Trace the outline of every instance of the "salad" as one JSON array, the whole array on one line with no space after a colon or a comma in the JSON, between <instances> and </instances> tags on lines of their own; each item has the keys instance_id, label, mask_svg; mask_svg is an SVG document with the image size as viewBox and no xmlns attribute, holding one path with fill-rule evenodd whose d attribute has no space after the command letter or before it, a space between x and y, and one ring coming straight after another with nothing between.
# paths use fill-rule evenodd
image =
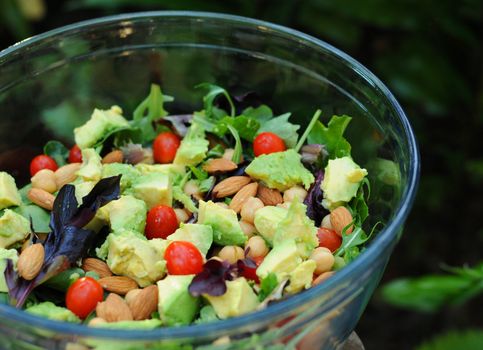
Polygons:
<instances>
[{"instance_id":1,"label":"salad","mask_svg":"<svg viewBox=\"0 0 483 350\"><path fill-rule=\"evenodd\" d=\"M347 116L333 116L326 125L319 120L322 111L317 111L304 131L290 120L290 112L275 117L267 105L247 105L247 99L233 97L222 87L205 83L197 87L206 91L202 111L172 116L164 106L174 98L162 94L160 87L153 84L147 98L135 109L132 118L127 119L116 105L107 110L95 109L88 121L74 130L75 145L69 149L59 141L49 141L44 148L44 153L35 157L30 164L31 182L19 190L12 175L0 171L0 302L8 303L29 313L54 320L84 324L93 327L146 328L187 325L234 317L255 311L323 282L357 256L370 236L362 227L369 213L365 198L369 188L368 175L351 157L351 144L342 136L351 119Z\"/></svg>"}]
</instances>

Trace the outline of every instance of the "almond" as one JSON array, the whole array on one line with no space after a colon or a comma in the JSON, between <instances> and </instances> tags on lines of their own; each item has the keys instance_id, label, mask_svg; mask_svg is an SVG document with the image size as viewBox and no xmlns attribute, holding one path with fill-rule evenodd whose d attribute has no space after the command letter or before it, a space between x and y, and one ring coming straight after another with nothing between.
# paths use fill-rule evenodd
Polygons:
<instances>
[{"instance_id":1,"label":"almond","mask_svg":"<svg viewBox=\"0 0 483 350\"><path fill-rule=\"evenodd\" d=\"M32 187L42 189L50 193L52 193L56 191L57 190L57 186L54 173L52 170L48 169L43 169L39 171L31 178Z\"/></svg>"},{"instance_id":2,"label":"almond","mask_svg":"<svg viewBox=\"0 0 483 350\"><path fill-rule=\"evenodd\" d=\"M20 276L29 281L35 278L39 273L42 268L45 256L44 246L40 243L36 243L27 247L20 255L17 264L17 269Z\"/></svg>"},{"instance_id":3,"label":"almond","mask_svg":"<svg viewBox=\"0 0 483 350\"><path fill-rule=\"evenodd\" d=\"M237 213L239 213L240 212L243 205L250 197L254 197L255 196L257 192L258 184L255 182L248 184L241 188L235 195L230 203L229 207Z\"/></svg>"},{"instance_id":4,"label":"almond","mask_svg":"<svg viewBox=\"0 0 483 350\"><path fill-rule=\"evenodd\" d=\"M110 276L99 279L98 281L104 289L110 292L116 293L120 295L124 295L133 289L137 289L138 287L137 283L132 279L128 277L124 276Z\"/></svg>"},{"instance_id":5,"label":"almond","mask_svg":"<svg viewBox=\"0 0 483 350\"><path fill-rule=\"evenodd\" d=\"M114 150L107 154L103 157L102 162L103 164L116 163L122 163L123 161L123 152L120 150Z\"/></svg>"},{"instance_id":6,"label":"almond","mask_svg":"<svg viewBox=\"0 0 483 350\"><path fill-rule=\"evenodd\" d=\"M76 173L80 168L82 164L80 163L72 163L65 165L57 169L54 174L55 176L55 180L58 188L60 188L66 184L67 184L74 181L77 177Z\"/></svg>"},{"instance_id":7,"label":"almond","mask_svg":"<svg viewBox=\"0 0 483 350\"><path fill-rule=\"evenodd\" d=\"M142 289L134 289L132 290L131 290L126 294L124 298L128 305L141 293Z\"/></svg>"},{"instance_id":8,"label":"almond","mask_svg":"<svg viewBox=\"0 0 483 350\"><path fill-rule=\"evenodd\" d=\"M258 186L257 197L267 206L277 206L275 205L280 204L284 201L283 200L281 193L277 190L275 189L271 189L261 184Z\"/></svg>"},{"instance_id":9,"label":"almond","mask_svg":"<svg viewBox=\"0 0 483 350\"><path fill-rule=\"evenodd\" d=\"M342 232L345 227L352 223L353 219L352 215L346 207L340 206L333 210L330 214L330 221L333 229L340 237L342 234ZM353 224L346 230L346 234L350 234L353 230Z\"/></svg>"},{"instance_id":10,"label":"almond","mask_svg":"<svg viewBox=\"0 0 483 350\"><path fill-rule=\"evenodd\" d=\"M223 180L219 183L213 188L213 193L216 198L223 198L232 195L236 193L244 186L250 183L251 179L246 176L233 176Z\"/></svg>"},{"instance_id":11,"label":"almond","mask_svg":"<svg viewBox=\"0 0 483 350\"><path fill-rule=\"evenodd\" d=\"M85 272L91 271L96 272L99 276L101 278L112 276L112 273L108 265L103 261L99 259L93 258L85 258L82 263L81 269L82 268Z\"/></svg>"},{"instance_id":12,"label":"almond","mask_svg":"<svg viewBox=\"0 0 483 350\"><path fill-rule=\"evenodd\" d=\"M230 160L223 158L218 158L214 159L210 159L203 165L203 169L209 173L224 172L231 171L237 169L237 164Z\"/></svg>"},{"instance_id":13,"label":"almond","mask_svg":"<svg viewBox=\"0 0 483 350\"><path fill-rule=\"evenodd\" d=\"M104 302L98 303L96 309L96 313L98 317L103 319L108 322L130 321L133 320L133 316L129 307L123 298L116 294L110 293Z\"/></svg>"},{"instance_id":14,"label":"almond","mask_svg":"<svg viewBox=\"0 0 483 350\"><path fill-rule=\"evenodd\" d=\"M132 313L134 320L144 320L150 318L151 314L157 310L158 304L158 288L156 285L152 285L141 290L132 297L127 300L127 305L128 304Z\"/></svg>"},{"instance_id":15,"label":"almond","mask_svg":"<svg viewBox=\"0 0 483 350\"><path fill-rule=\"evenodd\" d=\"M27 196L30 201L39 206L43 208L48 210L52 210L54 201L55 199L54 195L53 195L42 189L36 188L32 188L28 191Z\"/></svg>"}]
</instances>

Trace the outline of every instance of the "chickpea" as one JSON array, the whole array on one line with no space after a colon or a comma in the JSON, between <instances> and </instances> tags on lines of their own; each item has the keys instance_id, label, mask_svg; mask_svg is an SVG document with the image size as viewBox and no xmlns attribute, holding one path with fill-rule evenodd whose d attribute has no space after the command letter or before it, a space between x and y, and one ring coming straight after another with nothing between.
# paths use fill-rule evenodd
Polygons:
<instances>
[{"instance_id":1,"label":"chickpea","mask_svg":"<svg viewBox=\"0 0 483 350\"><path fill-rule=\"evenodd\" d=\"M190 216L186 211L185 209L175 208L177 209L174 209L176 216L178 220L178 223L184 223L188 220Z\"/></svg>"},{"instance_id":2,"label":"chickpea","mask_svg":"<svg viewBox=\"0 0 483 350\"><path fill-rule=\"evenodd\" d=\"M291 203L292 202L286 202L282 203L275 205L280 208L288 209L290 207Z\"/></svg>"},{"instance_id":3,"label":"chickpea","mask_svg":"<svg viewBox=\"0 0 483 350\"><path fill-rule=\"evenodd\" d=\"M258 236L252 236L247 242L245 247L249 250L248 251L247 255L252 258L264 257L268 254L269 250L265 241L262 237Z\"/></svg>"},{"instance_id":4,"label":"chickpea","mask_svg":"<svg viewBox=\"0 0 483 350\"><path fill-rule=\"evenodd\" d=\"M303 187L299 186L293 186L284 192L283 197L284 202L290 202L294 200L297 197L298 201L303 202L307 195L307 192Z\"/></svg>"},{"instance_id":5,"label":"chickpea","mask_svg":"<svg viewBox=\"0 0 483 350\"><path fill-rule=\"evenodd\" d=\"M52 193L56 191L57 190L57 186L55 178L55 175L53 171L49 169L43 169L39 171L31 178L32 186L33 188L37 188L45 190L47 192Z\"/></svg>"},{"instance_id":6,"label":"chickpea","mask_svg":"<svg viewBox=\"0 0 483 350\"><path fill-rule=\"evenodd\" d=\"M102 318L98 317L95 317L90 320L88 324L89 327L94 327L98 325L107 323L107 321Z\"/></svg>"},{"instance_id":7,"label":"chickpea","mask_svg":"<svg viewBox=\"0 0 483 350\"><path fill-rule=\"evenodd\" d=\"M327 272L331 270L334 264L335 260L335 259L330 250L324 247L317 247L313 252L309 258L313 260L317 263L316 264L315 274L319 275L325 272Z\"/></svg>"},{"instance_id":8,"label":"chickpea","mask_svg":"<svg viewBox=\"0 0 483 350\"><path fill-rule=\"evenodd\" d=\"M321 283L330 277L336 272L333 271L328 271L330 272L325 272L321 274L313 281L313 285L317 285Z\"/></svg>"},{"instance_id":9,"label":"chickpea","mask_svg":"<svg viewBox=\"0 0 483 350\"><path fill-rule=\"evenodd\" d=\"M224 202L216 202L216 206L217 205L225 209L229 209L229 206Z\"/></svg>"},{"instance_id":10,"label":"chickpea","mask_svg":"<svg viewBox=\"0 0 483 350\"><path fill-rule=\"evenodd\" d=\"M332 229L332 226L330 218L330 214L327 214L322 220L320 227L331 229Z\"/></svg>"},{"instance_id":11,"label":"chickpea","mask_svg":"<svg viewBox=\"0 0 483 350\"><path fill-rule=\"evenodd\" d=\"M256 229L254 225L245 221L241 220L239 223L241 228L245 235L249 238L253 237L256 232Z\"/></svg>"},{"instance_id":12,"label":"chickpea","mask_svg":"<svg viewBox=\"0 0 483 350\"><path fill-rule=\"evenodd\" d=\"M242 220L243 220L249 223L253 223L256 211L264 207L264 205L262 201L258 198L254 197L249 197L243 205L240 213Z\"/></svg>"},{"instance_id":13,"label":"chickpea","mask_svg":"<svg viewBox=\"0 0 483 350\"><path fill-rule=\"evenodd\" d=\"M246 258L245 257L244 251L241 247L235 246L224 246L220 251L218 255L221 259L227 261L231 264L235 264L237 260Z\"/></svg>"},{"instance_id":14,"label":"chickpea","mask_svg":"<svg viewBox=\"0 0 483 350\"><path fill-rule=\"evenodd\" d=\"M191 180L187 182L186 183L183 190L184 190L185 194L186 194L189 196L193 195L195 197L200 197L200 191L196 181L192 180Z\"/></svg>"}]
</instances>

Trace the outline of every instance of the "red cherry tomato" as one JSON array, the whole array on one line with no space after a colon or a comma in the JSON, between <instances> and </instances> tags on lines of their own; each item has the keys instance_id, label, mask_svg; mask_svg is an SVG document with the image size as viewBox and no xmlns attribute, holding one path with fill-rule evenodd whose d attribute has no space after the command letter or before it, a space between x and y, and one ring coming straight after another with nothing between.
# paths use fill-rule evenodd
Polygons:
<instances>
[{"instance_id":1,"label":"red cherry tomato","mask_svg":"<svg viewBox=\"0 0 483 350\"><path fill-rule=\"evenodd\" d=\"M319 240L319 247L325 247L329 249L333 252L338 249L341 245L342 241L342 239L334 230L322 227L317 230L318 231L317 235Z\"/></svg>"},{"instance_id":2,"label":"red cherry tomato","mask_svg":"<svg viewBox=\"0 0 483 350\"><path fill-rule=\"evenodd\" d=\"M159 163L172 163L176 155L177 150L180 145L180 138L173 133L169 132L164 132L159 134L156 138L153 143L153 156L155 161Z\"/></svg>"},{"instance_id":3,"label":"red cherry tomato","mask_svg":"<svg viewBox=\"0 0 483 350\"><path fill-rule=\"evenodd\" d=\"M259 277L256 273L256 271L258 267L263 261L264 257L257 257L251 259L255 262L256 266L255 268L251 268L246 266L244 266L242 273L243 277L247 279L255 281L256 283L260 283Z\"/></svg>"},{"instance_id":4,"label":"red cherry tomato","mask_svg":"<svg viewBox=\"0 0 483 350\"><path fill-rule=\"evenodd\" d=\"M46 155L42 154L37 156L33 158L30 164L30 170L31 176L33 176L39 171L43 169L49 169L53 171L57 170L58 166L54 159Z\"/></svg>"},{"instance_id":5,"label":"red cherry tomato","mask_svg":"<svg viewBox=\"0 0 483 350\"><path fill-rule=\"evenodd\" d=\"M80 318L85 318L95 309L98 303L102 301L104 292L102 286L94 279L90 277L83 277L74 282L67 290L66 299L66 304L67 308Z\"/></svg>"},{"instance_id":6,"label":"red cherry tomato","mask_svg":"<svg viewBox=\"0 0 483 350\"><path fill-rule=\"evenodd\" d=\"M168 273L172 275L183 275L196 274L201 272L203 268L203 257L194 244L184 241L173 241L166 249L164 257L166 261Z\"/></svg>"},{"instance_id":7,"label":"red cherry tomato","mask_svg":"<svg viewBox=\"0 0 483 350\"><path fill-rule=\"evenodd\" d=\"M148 239L159 238L165 239L171 234L175 232L178 227L178 222L177 217L175 211L171 207L163 205L159 205L150 209L147 215L145 231L145 234Z\"/></svg>"},{"instance_id":8,"label":"red cherry tomato","mask_svg":"<svg viewBox=\"0 0 483 350\"><path fill-rule=\"evenodd\" d=\"M264 154L268 154L278 152L285 151L286 147L284 141L280 137L273 133L269 132L263 132L258 135L254 140L253 145L254 155L257 156Z\"/></svg>"},{"instance_id":9,"label":"red cherry tomato","mask_svg":"<svg viewBox=\"0 0 483 350\"><path fill-rule=\"evenodd\" d=\"M81 150L78 145L75 145L70 149L69 154L69 158L68 156L69 163L78 163L82 162L82 155Z\"/></svg>"}]
</instances>

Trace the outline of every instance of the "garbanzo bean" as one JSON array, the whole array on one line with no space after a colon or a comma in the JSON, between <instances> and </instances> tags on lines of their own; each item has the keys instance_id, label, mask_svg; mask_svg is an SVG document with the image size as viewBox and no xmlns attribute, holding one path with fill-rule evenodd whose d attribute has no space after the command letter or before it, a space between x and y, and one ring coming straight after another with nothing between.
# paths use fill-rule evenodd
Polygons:
<instances>
[{"instance_id":1,"label":"garbanzo bean","mask_svg":"<svg viewBox=\"0 0 483 350\"><path fill-rule=\"evenodd\" d=\"M256 229L254 225L245 221L241 220L239 223L241 228L245 235L249 238L253 237L256 232Z\"/></svg>"},{"instance_id":2,"label":"garbanzo bean","mask_svg":"<svg viewBox=\"0 0 483 350\"><path fill-rule=\"evenodd\" d=\"M307 191L303 188L300 186L293 186L284 192L283 197L284 202L290 202L294 200L296 197L298 201L303 202L307 195Z\"/></svg>"},{"instance_id":3,"label":"garbanzo bean","mask_svg":"<svg viewBox=\"0 0 483 350\"><path fill-rule=\"evenodd\" d=\"M247 241L246 245L246 249L248 249L248 251L247 255L252 258L264 257L268 254L269 250L269 249L265 241L262 237L258 236L253 236Z\"/></svg>"},{"instance_id":4,"label":"garbanzo bean","mask_svg":"<svg viewBox=\"0 0 483 350\"><path fill-rule=\"evenodd\" d=\"M231 264L236 263L237 260L246 258L245 257L244 251L241 247L235 246L224 246L220 251L218 255L222 260L226 260L227 261Z\"/></svg>"},{"instance_id":5,"label":"garbanzo bean","mask_svg":"<svg viewBox=\"0 0 483 350\"><path fill-rule=\"evenodd\" d=\"M240 213L242 220L243 220L249 223L253 223L254 222L254 218L256 211L264 207L264 205L262 201L258 198L254 197L250 197L243 205Z\"/></svg>"},{"instance_id":6,"label":"garbanzo bean","mask_svg":"<svg viewBox=\"0 0 483 350\"><path fill-rule=\"evenodd\" d=\"M314 260L316 263L316 268L314 272L318 275L331 270L334 264L335 260L335 259L330 250L326 248L322 247L317 247L313 252L310 257L310 259Z\"/></svg>"}]
</instances>

